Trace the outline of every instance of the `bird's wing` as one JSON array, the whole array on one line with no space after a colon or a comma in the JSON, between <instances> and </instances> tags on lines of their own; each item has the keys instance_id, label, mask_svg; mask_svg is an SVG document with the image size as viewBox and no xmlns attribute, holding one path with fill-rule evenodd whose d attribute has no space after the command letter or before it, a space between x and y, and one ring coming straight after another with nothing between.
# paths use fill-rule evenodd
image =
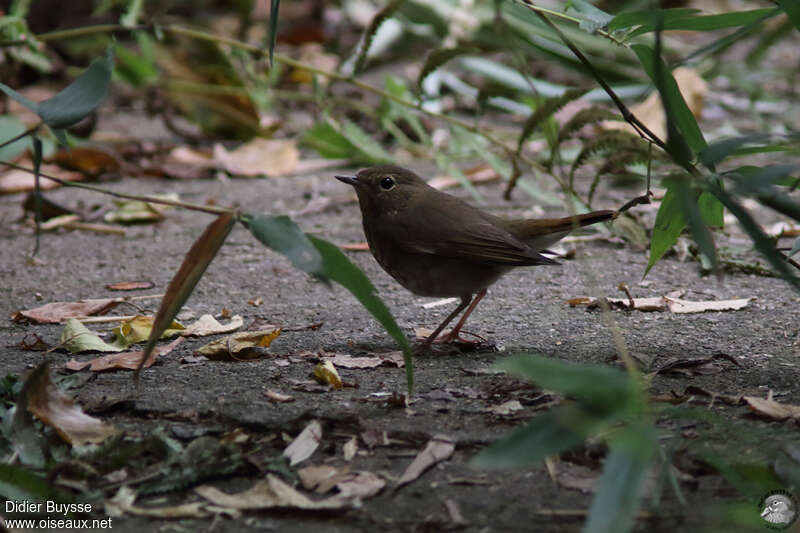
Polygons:
<instances>
[{"instance_id":1,"label":"bird's wing","mask_svg":"<svg viewBox=\"0 0 800 533\"><path fill-rule=\"evenodd\" d=\"M476 209L467 212L460 210L460 217L455 219L447 214L448 209L426 209L423 217L402 216L402 222L384 225L386 235L398 246L410 252L428 254L465 259L481 263L488 263L507 266L516 266L550 264L558 263L544 256L503 228L493 223L493 219Z\"/></svg>"}]
</instances>

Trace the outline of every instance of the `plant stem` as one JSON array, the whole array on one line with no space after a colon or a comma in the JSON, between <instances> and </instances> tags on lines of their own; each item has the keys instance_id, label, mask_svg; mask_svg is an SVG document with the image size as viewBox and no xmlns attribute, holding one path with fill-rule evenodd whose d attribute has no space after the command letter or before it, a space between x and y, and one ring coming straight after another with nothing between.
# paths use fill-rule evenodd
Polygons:
<instances>
[{"instance_id":1,"label":"plant stem","mask_svg":"<svg viewBox=\"0 0 800 533\"><path fill-rule=\"evenodd\" d=\"M40 172L38 175L67 187L72 187L84 189L120 198L135 200L151 203L160 204L213 214L217 215L227 213L237 213L234 209L197 204L150 196L143 196L124 193L119 193L105 188L82 183L70 180L66 180L46 174ZM0 164L19 170L25 171L33 174L34 170L10 162L0 161Z\"/></svg>"}]
</instances>

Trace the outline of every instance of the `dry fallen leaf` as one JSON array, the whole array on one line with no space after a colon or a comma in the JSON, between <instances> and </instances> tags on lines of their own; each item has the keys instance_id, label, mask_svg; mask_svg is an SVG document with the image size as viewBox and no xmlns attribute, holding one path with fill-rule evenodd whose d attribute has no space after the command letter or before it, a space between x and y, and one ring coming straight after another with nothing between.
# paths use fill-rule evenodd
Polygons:
<instances>
[{"instance_id":1,"label":"dry fallen leaf","mask_svg":"<svg viewBox=\"0 0 800 533\"><path fill-rule=\"evenodd\" d=\"M397 366L395 361L387 358L377 357L354 357L348 354L326 354L323 359L330 362L337 367L352 369L361 369L378 367L384 365L393 366Z\"/></svg>"},{"instance_id":2,"label":"dry fallen leaf","mask_svg":"<svg viewBox=\"0 0 800 533\"><path fill-rule=\"evenodd\" d=\"M322 362L317 364L314 369L313 376L319 383L331 385L336 390L343 388L343 384L338 372L333 364L330 360L325 360Z\"/></svg>"},{"instance_id":3,"label":"dry fallen leaf","mask_svg":"<svg viewBox=\"0 0 800 533\"><path fill-rule=\"evenodd\" d=\"M761 416L774 420L784 420L789 419L800 420L800 406L779 403L769 398L766 399L752 396L744 396L743 399L752 411Z\"/></svg>"},{"instance_id":4,"label":"dry fallen leaf","mask_svg":"<svg viewBox=\"0 0 800 533\"><path fill-rule=\"evenodd\" d=\"M157 507L141 507L133 505L137 494L129 486L121 486L113 498L105 501L105 511L108 516L117 518L126 514L168 519L187 518L206 518L219 511L215 509L208 509L209 505L204 502L195 502L173 506ZM234 514L226 513L235 518Z\"/></svg>"},{"instance_id":5,"label":"dry fallen leaf","mask_svg":"<svg viewBox=\"0 0 800 533\"><path fill-rule=\"evenodd\" d=\"M113 291L129 291L136 290L149 289L154 287L154 283L149 281L133 281L129 282L119 282L108 284L104 287L107 289Z\"/></svg>"},{"instance_id":6,"label":"dry fallen leaf","mask_svg":"<svg viewBox=\"0 0 800 533\"><path fill-rule=\"evenodd\" d=\"M195 353L213 360L247 360L262 357L264 352L261 348L269 347L273 340L280 335L281 330L277 328L272 330L248 331L238 333L213 341L198 349Z\"/></svg>"},{"instance_id":7,"label":"dry fallen leaf","mask_svg":"<svg viewBox=\"0 0 800 533\"><path fill-rule=\"evenodd\" d=\"M74 402L71 398L60 391L50 379L49 365L45 362L41 364L28 375L23 388L27 398L28 411L55 430L65 441L74 446L103 442L107 438L117 433L116 428L112 425L85 414Z\"/></svg>"},{"instance_id":8,"label":"dry fallen leaf","mask_svg":"<svg viewBox=\"0 0 800 533\"><path fill-rule=\"evenodd\" d=\"M336 483L336 487L339 491L338 498L345 499L364 499L378 494L386 485L386 481L379 476L370 472L360 472L345 476L342 480Z\"/></svg>"},{"instance_id":9,"label":"dry fallen leaf","mask_svg":"<svg viewBox=\"0 0 800 533\"><path fill-rule=\"evenodd\" d=\"M78 371L82 370L88 366L90 370L95 372L120 369L135 370L139 367L143 353L141 350L137 350L110 354L98 357L91 360L82 362L72 359L65 364L65 368L69 370ZM157 358L170 352L183 340L183 337L179 337L170 343L162 346L155 347L142 368L148 368L152 366Z\"/></svg>"},{"instance_id":10,"label":"dry fallen leaf","mask_svg":"<svg viewBox=\"0 0 800 533\"><path fill-rule=\"evenodd\" d=\"M499 405L489 407L486 410L494 414L503 416L512 414L517 411L524 409L521 403L517 400L511 400Z\"/></svg>"},{"instance_id":11,"label":"dry fallen leaf","mask_svg":"<svg viewBox=\"0 0 800 533\"><path fill-rule=\"evenodd\" d=\"M24 170L12 169L4 173L0 174L0 194L9 194L34 190L35 186L35 180L33 174ZM85 180L85 176L77 172L66 172L55 165L42 165L41 172L64 180L77 181ZM53 189L61 186L60 184L52 180L41 178L39 187L43 190Z\"/></svg>"},{"instance_id":12,"label":"dry fallen leaf","mask_svg":"<svg viewBox=\"0 0 800 533\"><path fill-rule=\"evenodd\" d=\"M102 299L89 299L76 302L53 302L31 309L18 311L11 316L12 320L19 321L25 319L41 324L50 323L59 323L71 318L78 318L102 314L112 309L121 303L122 299L115 299L106 298Z\"/></svg>"},{"instance_id":13,"label":"dry fallen leaf","mask_svg":"<svg viewBox=\"0 0 800 533\"><path fill-rule=\"evenodd\" d=\"M115 154L107 150L96 147L88 146L81 146L58 150L51 158L51 161L66 169L78 171L93 176L98 176L106 172L117 172L121 167L120 161Z\"/></svg>"},{"instance_id":14,"label":"dry fallen leaf","mask_svg":"<svg viewBox=\"0 0 800 533\"><path fill-rule=\"evenodd\" d=\"M455 444L451 438L445 435L437 434L428 442L426 446L415 458L405 471L397 483L397 489L413 481L429 468L437 463L447 459L452 455L455 449Z\"/></svg>"},{"instance_id":15,"label":"dry fallen leaf","mask_svg":"<svg viewBox=\"0 0 800 533\"><path fill-rule=\"evenodd\" d=\"M343 457L345 461L351 461L355 456L358 451L358 445L356 436L353 436L344 444L343 449Z\"/></svg>"},{"instance_id":16,"label":"dry fallen leaf","mask_svg":"<svg viewBox=\"0 0 800 533\"><path fill-rule=\"evenodd\" d=\"M294 140L282 139L266 139L258 137L232 151L228 151L220 144L214 145L214 159L219 167L233 175L250 176L256 176L265 175L271 177L283 176L293 172L299 159L299 151Z\"/></svg>"},{"instance_id":17,"label":"dry fallen leaf","mask_svg":"<svg viewBox=\"0 0 800 533\"><path fill-rule=\"evenodd\" d=\"M333 497L317 501L312 500L291 487L272 474L268 474L267 479L259 481L248 490L234 494L227 494L212 486L204 485L194 489L198 494L218 506L236 509L250 509L287 508L305 510L327 510L342 509L350 506L350 502L341 498Z\"/></svg>"},{"instance_id":18,"label":"dry fallen leaf","mask_svg":"<svg viewBox=\"0 0 800 533\"><path fill-rule=\"evenodd\" d=\"M236 315L231 318L229 323L224 325L219 322L210 314L204 314L195 322L187 326L182 333L183 336L205 336L224 333L229 333L242 327L243 323L243 319L240 315Z\"/></svg>"},{"instance_id":19,"label":"dry fallen leaf","mask_svg":"<svg viewBox=\"0 0 800 533\"><path fill-rule=\"evenodd\" d=\"M267 390L263 392L266 397L270 400L277 403L287 403L295 401L294 397L290 395L284 394L271 390Z\"/></svg>"},{"instance_id":20,"label":"dry fallen leaf","mask_svg":"<svg viewBox=\"0 0 800 533\"><path fill-rule=\"evenodd\" d=\"M711 311L728 311L739 310L747 306L753 298L710 301L692 301L666 296L659 297L635 298L604 298L611 309L631 310L631 309L645 312L660 311L668 311L678 314L700 313ZM594 309L600 307L600 299L592 297L578 297L567 300L568 305L573 306L585 305L589 309ZM631 308L631 301L634 306Z\"/></svg>"},{"instance_id":21,"label":"dry fallen leaf","mask_svg":"<svg viewBox=\"0 0 800 533\"><path fill-rule=\"evenodd\" d=\"M312 490L320 494L324 494L334 488L339 481L349 474L348 468L342 469L329 465L311 465L298 470L297 474L304 489L311 491Z\"/></svg>"},{"instance_id":22,"label":"dry fallen leaf","mask_svg":"<svg viewBox=\"0 0 800 533\"><path fill-rule=\"evenodd\" d=\"M319 445L322 438L322 428L320 422L316 420L312 420L304 429L287 447L282 454L290 459L290 465L293 466L307 459L312 455Z\"/></svg>"}]
</instances>

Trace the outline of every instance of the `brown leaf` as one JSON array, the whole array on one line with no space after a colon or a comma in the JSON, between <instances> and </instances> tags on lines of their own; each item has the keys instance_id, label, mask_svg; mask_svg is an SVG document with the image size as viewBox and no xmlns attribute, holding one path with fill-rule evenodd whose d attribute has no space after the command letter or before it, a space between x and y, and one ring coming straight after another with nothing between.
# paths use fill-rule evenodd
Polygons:
<instances>
[{"instance_id":1,"label":"brown leaf","mask_svg":"<svg viewBox=\"0 0 800 533\"><path fill-rule=\"evenodd\" d=\"M243 323L243 319L240 315L236 315L231 318L229 323L224 325L219 322L210 314L204 314L195 322L187 326L182 335L185 336L205 336L224 333L229 333L242 327Z\"/></svg>"},{"instance_id":2,"label":"brown leaf","mask_svg":"<svg viewBox=\"0 0 800 533\"><path fill-rule=\"evenodd\" d=\"M336 484L336 487L339 491L338 497L344 499L364 499L378 494L386 486L386 481L379 476L370 472L360 472L356 474L349 474Z\"/></svg>"},{"instance_id":3,"label":"brown leaf","mask_svg":"<svg viewBox=\"0 0 800 533\"><path fill-rule=\"evenodd\" d=\"M312 455L319 445L322 438L322 428L320 422L316 420L312 420L304 429L287 447L282 454L291 460L289 464L293 466L307 459Z\"/></svg>"},{"instance_id":4,"label":"brown leaf","mask_svg":"<svg viewBox=\"0 0 800 533\"><path fill-rule=\"evenodd\" d=\"M305 490L313 490L319 494L323 494L334 488L339 481L350 475L348 468L340 469L330 465L311 465L298 470L297 474Z\"/></svg>"},{"instance_id":5,"label":"brown leaf","mask_svg":"<svg viewBox=\"0 0 800 533\"><path fill-rule=\"evenodd\" d=\"M118 171L121 167L120 160L112 153L97 147L87 146L58 150L50 159L55 163L66 169L78 171L93 176L97 176L106 172L113 172Z\"/></svg>"},{"instance_id":6,"label":"brown leaf","mask_svg":"<svg viewBox=\"0 0 800 533\"><path fill-rule=\"evenodd\" d=\"M247 331L236 333L213 341L198 349L195 353L213 360L236 361L256 359L265 355L263 348L267 348L281 333L281 329L272 329L274 330Z\"/></svg>"},{"instance_id":7,"label":"brown leaf","mask_svg":"<svg viewBox=\"0 0 800 533\"><path fill-rule=\"evenodd\" d=\"M80 362L74 359L72 359L65 364L65 368L69 370L78 371L82 370L88 366L91 371L96 372L121 369L128 370L136 370L140 363L143 352L142 350L124 352L109 354L95 358L89 361ZM183 337L179 337L166 345L156 347L152 352L142 368L148 368L152 366L158 357L165 355L173 350L179 343L183 341Z\"/></svg>"},{"instance_id":8,"label":"brown leaf","mask_svg":"<svg viewBox=\"0 0 800 533\"><path fill-rule=\"evenodd\" d=\"M442 434L438 434L433 437L407 468L397 483L397 489L415 480L425 471L437 463L447 459L452 455L455 449L455 444L451 438Z\"/></svg>"},{"instance_id":9,"label":"brown leaf","mask_svg":"<svg viewBox=\"0 0 800 533\"><path fill-rule=\"evenodd\" d=\"M32 371L26 379L25 385L28 410L43 422L53 427L64 440L74 446L101 442L118 431L112 425L85 414L73 401L70 397L61 392L50 379L49 365L45 362Z\"/></svg>"},{"instance_id":10,"label":"brown leaf","mask_svg":"<svg viewBox=\"0 0 800 533\"><path fill-rule=\"evenodd\" d=\"M220 215L215 221L208 225L203 233L194 243L184 259L178 271L173 277L167 289L155 318L152 332L144 349L141 364L143 365L163 332L168 328L210 263L216 255L235 224L236 220L230 212Z\"/></svg>"},{"instance_id":11,"label":"brown leaf","mask_svg":"<svg viewBox=\"0 0 800 533\"><path fill-rule=\"evenodd\" d=\"M267 390L262 393L271 401L277 403L287 403L295 401L294 397L290 395L284 394L271 390Z\"/></svg>"},{"instance_id":12,"label":"brown leaf","mask_svg":"<svg viewBox=\"0 0 800 533\"><path fill-rule=\"evenodd\" d=\"M112 291L128 291L137 290L150 289L154 287L154 283L150 281L131 281L129 282L119 282L105 285L105 288Z\"/></svg>"},{"instance_id":13,"label":"brown leaf","mask_svg":"<svg viewBox=\"0 0 800 533\"><path fill-rule=\"evenodd\" d=\"M348 354L326 354L324 358L325 361L329 361L337 367L352 369L357 369L374 368L385 365L390 366L397 366L394 360L380 357L354 357Z\"/></svg>"},{"instance_id":14,"label":"brown leaf","mask_svg":"<svg viewBox=\"0 0 800 533\"><path fill-rule=\"evenodd\" d=\"M294 140L278 139L266 139L258 137L232 151L228 151L220 144L214 145L214 159L220 168L233 175L250 176L256 176L265 175L271 177L283 176L293 172L299 159L299 151Z\"/></svg>"},{"instance_id":15,"label":"brown leaf","mask_svg":"<svg viewBox=\"0 0 800 533\"><path fill-rule=\"evenodd\" d=\"M48 323L59 323L71 318L79 318L102 314L112 309L121 303L122 299L114 299L107 298L103 299L89 299L76 302L52 302L36 308L18 311L11 316L12 320L17 321L24 319L43 324Z\"/></svg>"},{"instance_id":16,"label":"brown leaf","mask_svg":"<svg viewBox=\"0 0 800 533\"><path fill-rule=\"evenodd\" d=\"M631 308L631 298L604 298L611 309L630 310L636 310L645 312L658 311L669 311L677 314L698 313L710 311L728 311L739 310L747 306L752 298L711 301L690 301L668 296L640 298L632 298L633 308ZM593 297L575 297L566 302L571 306L586 305L587 310L600 308L600 300Z\"/></svg>"},{"instance_id":17,"label":"brown leaf","mask_svg":"<svg viewBox=\"0 0 800 533\"><path fill-rule=\"evenodd\" d=\"M12 169L4 173L0 174L0 194L9 194L34 190L35 186L35 179L33 174L24 170ZM42 165L41 173L46 174L53 175L65 180L78 181L86 179L82 174L75 172L65 172L55 165ZM45 178L40 178L40 188L43 190L53 189L61 186L59 183Z\"/></svg>"},{"instance_id":18,"label":"brown leaf","mask_svg":"<svg viewBox=\"0 0 800 533\"><path fill-rule=\"evenodd\" d=\"M346 500L336 497L315 501L297 491L272 474L268 474L267 479L259 481L248 490L234 494L227 494L211 486L206 485L195 488L195 492L218 506L236 509L253 509L286 508L305 510L331 510L349 507L351 503Z\"/></svg>"},{"instance_id":19,"label":"brown leaf","mask_svg":"<svg viewBox=\"0 0 800 533\"><path fill-rule=\"evenodd\" d=\"M743 396L744 400L752 411L763 417L774 420L784 420L789 419L800 420L800 406L779 403L769 398L766 399L752 396Z\"/></svg>"}]
</instances>

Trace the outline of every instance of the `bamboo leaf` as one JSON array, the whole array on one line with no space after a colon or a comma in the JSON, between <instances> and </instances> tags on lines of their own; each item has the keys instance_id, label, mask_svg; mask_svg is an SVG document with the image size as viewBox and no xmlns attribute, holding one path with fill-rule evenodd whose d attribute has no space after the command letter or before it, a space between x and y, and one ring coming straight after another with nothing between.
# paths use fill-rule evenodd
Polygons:
<instances>
[{"instance_id":1,"label":"bamboo leaf","mask_svg":"<svg viewBox=\"0 0 800 533\"><path fill-rule=\"evenodd\" d=\"M562 95L544 100L538 105L534 111L526 121L521 134L518 140L518 146L517 150L521 151L523 144L541 122L555 113L568 103L579 98L588 92L588 89L582 89L576 88L565 91Z\"/></svg>"},{"instance_id":2,"label":"bamboo leaf","mask_svg":"<svg viewBox=\"0 0 800 533\"><path fill-rule=\"evenodd\" d=\"M38 107L38 113L44 122L53 129L62 129L70 127L87 116L95 109L106 96L110 82L113 68L113 46L109 46L106 50L104 56L93 61L85 71L69 85L53 97L40 103Z\"/></svg>"},{"instance_id":3,"label":"bamboo leaf","mask_svg":"<svg viewBox=\"0 0 800 533\"><path fill-rule=\"evenodd\" d=\"M452 59L461 55L472 54L480 52L479 48L467 46L460 46L460 47L437 49L429 53L421 70L417 80L417 87L421 88L425 78L437 69Z\"/></svg>"},{"instance_id":4,"label":"bamboo leaf","mask_svg":"<svg viewBox=\"0 0 800 533\"><path fill-rule=\"evenodd\" d=\"M400 346L403 352L407 377L407 385L410 392L413 387L413 363L411 351L408 341L384 303L377 294L376 289L366 276L334 245L327 241L308 235L309 240L317 250L322 258L324 271L327 277L343 286L355 296L359 301L379 322L390 335Z\"/></svg>"},{"instance_id":5,"label":"bamboo leaf","mask_svg":"<svg viewBox=\"0 0 800 533\"><path fill-rule=\"evenodd\" d=\"M651 238L650 253L647 266L643 278L649 271L677 241L680 234L686 226L686 219L680 205L676 187L673 185L668 187L657 213Z\"/></svg>"},{"instance_id":6,"label":"bamboo leaf","mask_svg":"<svg viewBox=\"0 0 800 533\"><path fill-rule=\"evenodd\" d=\"M162 299L161 304L154 320L150 336L146 344L138 367L135 373L135 379L163 333L170 325L182 306L188 298L210 263L217 254L234 225L236 220L230 212L221 215L205 229L203 233L195 242L186 255L179 269L172 279Z\"/></svg>"}]
</instances>

